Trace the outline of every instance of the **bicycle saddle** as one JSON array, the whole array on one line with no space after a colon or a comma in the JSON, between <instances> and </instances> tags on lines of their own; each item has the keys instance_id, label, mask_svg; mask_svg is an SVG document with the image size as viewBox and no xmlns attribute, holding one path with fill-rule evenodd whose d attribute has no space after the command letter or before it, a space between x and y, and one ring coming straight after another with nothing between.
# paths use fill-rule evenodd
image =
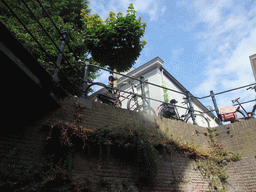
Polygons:
<instances>
[{"instance_id":1,"label":"bicycle saddle","mask_svg":"<svg viewBox=\"0 0 256 192\"><path fill-rule=\"evenodd\" d=\"M175 104L179 102L174 99L173 99L171 100L170 101L171 104Z\"/></svg>"},{"instance_id":2,"label":"bicycle saddle","mask_svg":"<svg viewBox=\"0 0 256 192\"><path fill-rule=\"evenodd\" d=\"M109 76L109 81L112 82L116 80L118 79L112 76Z\"/></svg>"},{"instance_id":3,"label":"bicycle saddle","mask_svg":"<svg viewBox=\"0 0 256 192\"><path fill-rule=\"evenodd\" d=\"M232 101L231 99L232 103L236 102L241 98L239 97L233 100Z\"/></svg>"}]
</instances>

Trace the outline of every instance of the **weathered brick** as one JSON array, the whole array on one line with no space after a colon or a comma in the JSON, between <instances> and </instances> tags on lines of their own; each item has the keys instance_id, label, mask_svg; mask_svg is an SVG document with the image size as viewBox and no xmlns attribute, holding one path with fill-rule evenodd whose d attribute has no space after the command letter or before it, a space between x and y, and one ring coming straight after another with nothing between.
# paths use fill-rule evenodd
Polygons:
<instances>
[{"instance_id":1,"label":"weathered brick","mask_svg":"<svg viewBox=\"0 0 256 192\"><path fill-rule=\"evenodd\" d=\"M139 114L135 112L98 103L91 103L82 99L66 98L61 101L62 107L48 115L32 125L26 128L21 128L17 127L12 130L7 132L2 129L2 134L0 134L0 158L1 162L6 162L6 153L15 147L18 148L18 154L12 159L18 162L23 161L32 162L33 158L40 159L40 158L47 134L40 130L45 121L49 121L57 118L71 123L75 121L74 116L77 110L74 105L76 101L87 107L80 112L83 116L80 124L87 128L99 128L105 125L121 124L127 122L143 123L149 130L155 129L154 122L159 125L159 130L167 136L182 142L193 143L197 148L204 149L209 147L209 138L205 136L207 129L178 121ZM256 191L256 147L256 119L253 119L245 121L216 127L216 133L218 133L214 138L217 142L222 144L225 149L235 152L240 152L242 156L241 160L237 162L229 162L227 166L227 172L229 176L228 182L227 191L231 192L236 191ZM172 152L170 155L166 155L165 161L159 163L159 172L152 186L145 186L141 188L147 191L170 191L174 190L181 191L209 191L207 180L202 176L200 172L194 170L195 165L194 161L183 156L176 152ZM86 178L97 179L102 178L111 181L113 189L117 190L122 180L130 182L134 185L135 179L131 171L117 160L111 157L109 161L105 160L101 162L96 157L92 157L77 153L74 158L74 176L76 176L78 181L82 181Z\"/></svg>"}]
</instances>

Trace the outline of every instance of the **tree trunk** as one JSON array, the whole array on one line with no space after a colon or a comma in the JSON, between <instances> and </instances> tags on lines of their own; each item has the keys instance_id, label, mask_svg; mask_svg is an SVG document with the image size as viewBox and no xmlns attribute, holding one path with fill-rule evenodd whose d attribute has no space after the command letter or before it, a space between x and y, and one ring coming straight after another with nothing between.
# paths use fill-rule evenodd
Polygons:
<instances>
[{"instance_id":1,"label":"tree trunk","mask_svg":"<svg viewBox=\"0 0 256 192\"><path fill-rule=\"evenodd\" d=\"M116 69L112 70L114 71L113 76L116 80L117 78L117 73L114 73L118 71ZM117 80L113 81L113 87L116 88L117 88Z\"/></svg>"}]
</instances>

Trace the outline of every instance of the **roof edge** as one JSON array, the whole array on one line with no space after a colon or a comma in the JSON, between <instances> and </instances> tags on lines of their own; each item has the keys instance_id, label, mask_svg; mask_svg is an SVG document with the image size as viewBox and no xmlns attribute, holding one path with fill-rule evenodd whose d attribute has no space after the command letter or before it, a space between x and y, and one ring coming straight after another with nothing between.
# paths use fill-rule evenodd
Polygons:
<instances>
[{"instance_id":1,"label":"roof edge","mask_svg":"<svg viewBox=\"0 0 256 192\"><path fill-rule=\"evenodd\" d=\"M162 59L157 56L153 59L144 64L130 72L125 75L128 76L141 76L139 75L143 74L152 69L155 68L160 67L158 68L162 67L162 66L164 62ZM118 78L118 83L120 83L127 79L127 78L129 78L124 76L119 79Z\"/></svg>"}]
</instances>

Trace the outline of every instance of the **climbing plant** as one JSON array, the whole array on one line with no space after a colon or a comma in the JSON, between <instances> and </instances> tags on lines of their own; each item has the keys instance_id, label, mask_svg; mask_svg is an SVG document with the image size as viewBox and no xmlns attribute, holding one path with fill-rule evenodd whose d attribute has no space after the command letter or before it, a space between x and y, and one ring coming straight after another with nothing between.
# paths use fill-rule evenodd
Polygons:
<instances>
[{"instance_id":1,"label":"climbing plant","mask_svg":"<svg viewBox=\"0 0 256 192\"><path fill-rule=\"evenodd\" d=\"M161 86L165 89L163 89L164 95L163 93L164 102L168 103L169 101L168 90L165 88L167 88L165 84L165 83Z\"/></svg>"},{"instance_id":2,"label":"climbing plant","mask_svg":"<svg viewBox=\"0 0 256 192\"><path fill-rule=\"evenodd\" d=\"M50 127L44 148L42 161L29 165L25 162L21 165L17 166L12 160L14 158L16 149L11 150L7 156L7 161L4 161L6 170L0 170L2 182L0 185L0 190L4 191L8 189L15 191L46 191L49 189L57 191L92 191L93 184L104 188L110 184L103 180L96 180L87 176L85 183L77 183L72 175L74 154L78 152L86 153L88 155L97 155L100 160L106 159L112 156L125 163L137 180L138 185L151 183L158 174L158 167L159 161L163 160L162 155L176 151L195 161L196 167L208 181L210 191L224 192L228 176L225 170L225 166L228 162L240 160L240 156L226 150L214 140L214 136L218 133L213 129L208 129L207 135L210 139L210 147L206 150L198 150L194 145L187 142L182 143L179 141L164 136L157 129L150 129L143 124L135 123L127 123L119 125L88 129L84 127L79 123L81 119L81 113L83 108L79 103L75 103L76 109L76 121L72 123L60 121L58 121ZM124 188L128 189L127 184L123 184ZM181 180L176 178L175 183ZM173 169L171 174L175 175ZM24 170L19 173L18 170Z\"/></svg>"}]
</instances>

